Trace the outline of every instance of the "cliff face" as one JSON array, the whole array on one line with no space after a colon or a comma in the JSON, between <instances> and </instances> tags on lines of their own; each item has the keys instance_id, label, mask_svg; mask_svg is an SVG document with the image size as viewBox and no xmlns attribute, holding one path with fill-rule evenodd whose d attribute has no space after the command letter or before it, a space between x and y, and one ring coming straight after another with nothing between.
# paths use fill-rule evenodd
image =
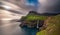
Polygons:
<instances>
[{"instance_id":1,"label":"cliff face","mask_svg":"<svg viewBox=\"0 0 60 35\"><path fill-rule=\"evenodd\" d=\"M60 15L56 15L58 16L52 16L46 19L48 20L45 21L45 25L47 27L36 34L38 35L59 35L60 33L59 34L60 30Z\"/></svg>"},{"instance_id":2,"label":"cliff face","mask_svg":"<svg viewBox=\"0 0 60 35\"><path fill-rule=\"evenodd\" d=\"M44 22L45 19L46 21L47 17L48 16L42 16L38 14L35 12L31 11L28 15L21 18L22 19L18 21L21 21L21 25L19 25L23 27L26 26L32 28L38 28L38 29L43 26Z\"/></svg>"}]
</instances>

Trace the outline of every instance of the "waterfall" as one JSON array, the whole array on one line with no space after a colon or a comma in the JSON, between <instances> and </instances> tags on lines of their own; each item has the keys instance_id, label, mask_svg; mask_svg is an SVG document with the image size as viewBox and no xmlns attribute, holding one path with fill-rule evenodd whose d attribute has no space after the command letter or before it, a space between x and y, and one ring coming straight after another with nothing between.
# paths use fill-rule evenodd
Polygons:
<instances>
[{"instance_id":1,"label":"waterfall","mask_svg":"<svg viewBox=\"0 0 60 35\"><path fill-rule=\"evenodd\" d=\"M39 19L37 22L37 28L39 28L39 24L38 26L39 22Z\"/></svg>"}]
</instances>

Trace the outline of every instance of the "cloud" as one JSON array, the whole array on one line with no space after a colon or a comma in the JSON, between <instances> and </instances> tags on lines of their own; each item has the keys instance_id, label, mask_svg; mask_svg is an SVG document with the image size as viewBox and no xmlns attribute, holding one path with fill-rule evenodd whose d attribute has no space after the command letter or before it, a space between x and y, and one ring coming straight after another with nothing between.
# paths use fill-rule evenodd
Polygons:
<instances>
[{"instance_id":1,"label":"cloud","mask_svg":"<svg viewBox=\"0 0 60 35\"><path fill-rule=\"evenodd\" d=\"M60 0L39 0L40 5L41 4L38 9L38 13L42 13L40 14L45 13L60 13Z\"/></svg>"},{"instance_id":2,"label":"cloud","mask_svg":"<svg viewBox=\"0 0 60 35\"><path fill-rule=\"evenodd\" d=\"M32 10L37 12L38 13L42 14L43 13L60 13L60 0L37 0L40 2L38 3L37 4L35 0L33 4L33 0L32 3L32 5L28 5L32 2L28 3L27 2L26 0L17 0L19 1L13 0L8 1L17 5L21 8L23 9L19 10L26 14L28 12ZM35 6L37 5L34 5L34 3L39 5ZM27 3L27 4L26 5L26 3Z\"/></svg>"}]
</instances>

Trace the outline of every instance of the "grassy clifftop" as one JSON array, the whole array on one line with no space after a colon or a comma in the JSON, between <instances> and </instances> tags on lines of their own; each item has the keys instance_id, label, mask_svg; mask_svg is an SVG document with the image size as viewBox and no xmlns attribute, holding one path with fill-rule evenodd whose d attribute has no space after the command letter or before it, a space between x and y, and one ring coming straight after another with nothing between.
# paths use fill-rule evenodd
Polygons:
<instances>
[{"instance_id":1,"label":"grassy clifftop","mask_svg":"<svg viewBox=\"0 0 60 35\"><path fill-rule=\"evenodd\" d=\"M36 34L39 35L60 35L60 15L56 15L58 16L51 16L49 20L48 18L45 22L47 26L47 28L46 29L41 31Z\"/></svg>"},{"instance_id":2,"label":"grassy clifftop","mask_svg":"<svg viewBox=\"0 0 60 35\"><path fill-rule=\"evenodd\" d=\"M46 20L48 16L42 16L35 13L30 13L26 16L21 18L23 19L22 20L32 21L37 20Z\"/></svg>"},{"instance_id":3,"label":"grassy clifftop","mask_svg":"<svg viewBox=\"0 0 60 35\"><path fill-rule=\"evenodd\" d=\"M21 18L26 21L26 20L30 22L30 21L39 20L44 20L44 26L45 24L44 28L45 26L47 27L39 32L38 31L36 35L60 35L60 15L52 16L44 16L38 15L35 13L31 13L29 14L25 17Z\"/></svg>"}]
</instances>

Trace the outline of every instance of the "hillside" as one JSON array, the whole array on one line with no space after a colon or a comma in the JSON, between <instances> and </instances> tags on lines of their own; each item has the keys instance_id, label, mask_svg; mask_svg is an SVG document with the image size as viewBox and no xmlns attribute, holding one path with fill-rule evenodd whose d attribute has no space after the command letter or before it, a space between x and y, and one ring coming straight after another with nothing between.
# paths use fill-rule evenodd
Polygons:
<instances>
[{"instance_id":1,"label":"hillside","mask_svg":"<svg viewBox=\"0 0 60 35\"><path fill-rule=\"evenodd\" d=\"M45 19L46 29L42 30L36 34L39 35L59 35L60 33L59 34L60 30L60 15L56 15L58 16L51 16L48 20L48 17L46 21Z\"/></svg>"}]
</instances>

